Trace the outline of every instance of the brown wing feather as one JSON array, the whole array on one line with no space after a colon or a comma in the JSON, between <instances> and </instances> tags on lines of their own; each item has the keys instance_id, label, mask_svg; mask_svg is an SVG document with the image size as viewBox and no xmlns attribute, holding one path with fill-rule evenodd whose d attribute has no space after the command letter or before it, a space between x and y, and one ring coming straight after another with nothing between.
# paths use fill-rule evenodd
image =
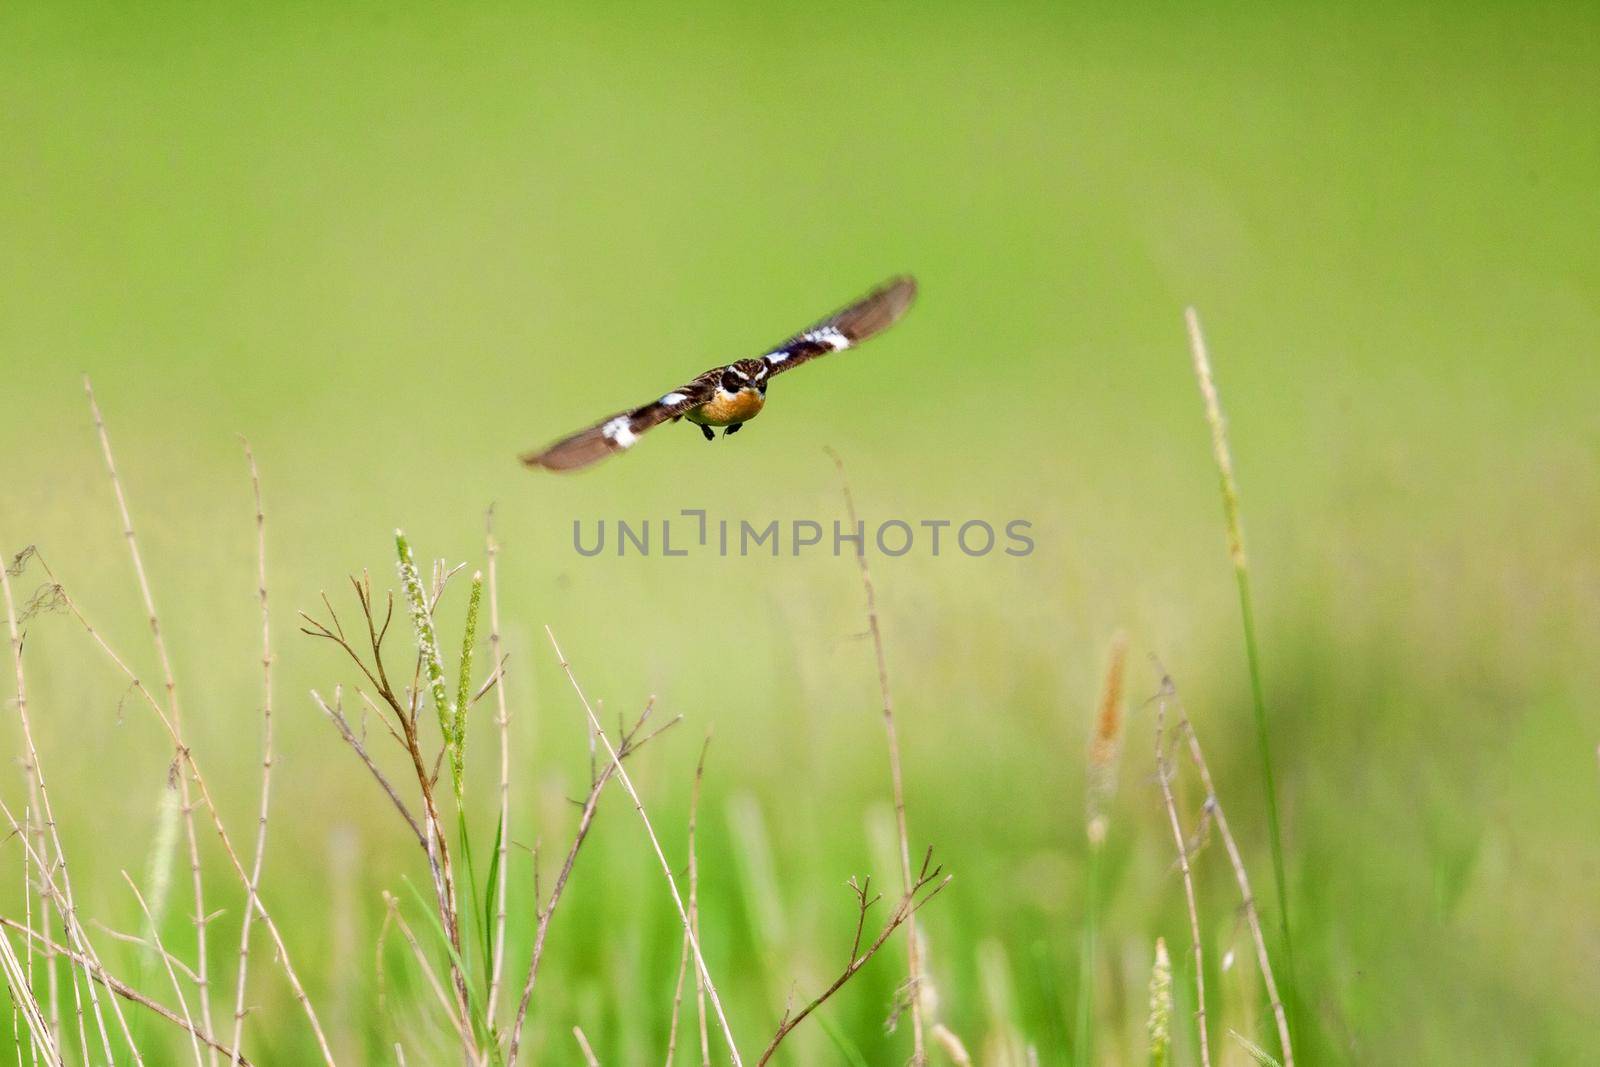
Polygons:
<instances>
[{"instance_id":1,"label":"brown wing feather","mask_svg":"<svg viewBox=\"0 0 1600 1067\"><path fill-rule=\"evenodd\" d=\"M693 381L645 405L612 415L541 450L524 454L520 460L527 466L565 472L581 469L632 446L643 433L709 400L715 391L715 376L703 375Z\"/></svg>"},{"instance_id":2,"label":"brown wing feather","mask_svg":"<svg viewBox=\"0 0 1600 1067\"><path fill-rule=\"evenodd\" d=\"M917 293L917 282L908 275L891 279L864 297L809 327L777 346L763 357L773 375L781 373L824 354L853 347L892 326L909 308Z\"/></svg>"},{"instance_id":3,"label":"brown wing feather","mask_svg":"<svg viewBox=\"0 0 1600 1067\"><path fill-rule=\"evenodd\" d=\"M713 368L682 387L646 405L612 415L549 446L521 457L524 465L558 471L578 470L632 446L643 433L712 399L723 368ZM778 374L826 353L851 348L893 325L911 305L918 291L914 277L902 276L890 280L863 297L788 339L762 357L772 375Z\"/></svg>"}]
</instances>

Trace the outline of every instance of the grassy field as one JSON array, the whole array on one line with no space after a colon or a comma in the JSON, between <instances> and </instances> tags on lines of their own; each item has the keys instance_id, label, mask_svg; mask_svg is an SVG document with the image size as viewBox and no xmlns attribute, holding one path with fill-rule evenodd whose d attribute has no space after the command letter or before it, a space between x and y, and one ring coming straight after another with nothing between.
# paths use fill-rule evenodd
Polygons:
<instances>
[{"instance_id":1,"label":"grassy field","mask_svg":"<svg viewBox=\"0 0 1600 1067\"><path fill-rule=\"evenodd\" d=\"M851 875L897 895L899 866L876 666L856 563L846 554L580 556L573 523L660 520L702 507L712 520L841 520L840 453L864 519L1030 521L1032 554L871 556L899 732L911 852L931 846L953 880L921 913L927 1017L961 1036L981 1064L1144 1063L1151 963L1161 936L1174 970L1173 1062L1198 1064L1188 912L1154 759L1159 659L1180 687L1253 881L1278 978L1289 984L1238 604L1182 310L1201 309L1227 414L1246 520L1293 935L1292 1029L1299 1063L1576 1063L1593 1057L1600 657L1600 244L1600 15L1579 4L1095 6L811 5L801 8L272 5L236 12L156 4L9 6L0 16L0 551L35 545L67 593L162 704L162 675L79 375L90 374L116 450L195 757L236 844L254 854L262 709L255 513L240 434L260 463L272 623L275 755L262 894L342 1062L460 1063L459 1042L401 937L379 937L391 893L441 970L422 851L309 695L362 681L336 648L298 632L324 590L350 623L349 573L397 589L393 529L404 527L420 558L466 562L438 614L451 669L492 503L513 750L507 970L520 982L535 928L531 848L547 895L591 778L586 718L543 632L550 625L606 725L645 706L684 720L628 763L676 877L684 877L691 783L710 730L698 839L703 952L746 1062L844 964L855 922ZM159 844L173 820L173 744L127 677L59 605L25 621L27 705L82 917L108 968L169 1005L176 998L155 957L110 935L144 925L122 870L160 910L162 943L195 965L186 850ZM554 918L522 1061L580 1064L576 1024L608 1067L663 1060L681 947L678 911L631 802L610 788ZM769 343L901 270L919 276L920 302L888 336L773 384L769 410L735 439L710 445L679 425L583 477L525 472L517 453ZM1233 1031L1279 1055L1227 855L1213 832L1193 857L1213 1063L1253 1063ZM900 934L780 1050L776 1062L898 1064L912 1055L910 1020L886 1032L907 961ZM243 1048L259 1064L319 1062L312 1034L257 925ZM1109 646L1128 632L1125 728L1099 854L1085 836L1091 739ZM216 1028L230 1032L243 890L200 814ZM465 801L480 878L496 832L498 746L491 699L468 716ZM147 1063L191 1061L183 1031L129 1006ZM0 915L22 921L25 854L14 836L0 851ZM26 763L9 662L0 686L6 753ZM1185 762L1175 799L1191 833L1205 799ZM10 580L20 609L48 579L37 557ZM368 739L398 779L404 756L370 715ZM20 768L0 788L19 819L30 794ZM404 616L390 635L391 666L414 644ZM679 1039L677 1063L699 1062L698 1033ZM482 624L476 678L492 663Z\"/></svg>"}]
</instances>

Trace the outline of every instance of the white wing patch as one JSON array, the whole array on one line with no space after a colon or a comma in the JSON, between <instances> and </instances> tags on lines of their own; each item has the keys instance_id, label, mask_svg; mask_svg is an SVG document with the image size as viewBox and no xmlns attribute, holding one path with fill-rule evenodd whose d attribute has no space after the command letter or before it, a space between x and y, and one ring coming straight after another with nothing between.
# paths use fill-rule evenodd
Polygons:
<instances>
[{"instance_id":1,"label":"white wing patch","mask_svg":"<svg viewBox=\"0 0 1600 1067\"><path fill-rule=\"evenodd\" d=\"M830 326L807 332L803 336L804 340L827 345L834 351L840 351L849 347L851 342L843 333L836 328Z\"/></svg>"},{"instance_id":2,"label":"white wing patch","mask_svg":"<svg viewBox=\"0 0 1600 1067\"><path fill-rule=\"evenodd\" d=\"M621 449L626 449L632 446L638 439L638 435L631 430L628 417L624 415L615 418L604 424L601 431L603 436L612 441Z\"/></svg>"},{"instance_id":3,"label":"white wing patch","mask_svg":"<svg viewBox=\"0 0 1600 1067\"><path fill-rule=\"evenodd\" d=\"M685 393L673 391L663 395L658 402L664 406L675 406L688 399Z\"/></svg>"}]
</instances>

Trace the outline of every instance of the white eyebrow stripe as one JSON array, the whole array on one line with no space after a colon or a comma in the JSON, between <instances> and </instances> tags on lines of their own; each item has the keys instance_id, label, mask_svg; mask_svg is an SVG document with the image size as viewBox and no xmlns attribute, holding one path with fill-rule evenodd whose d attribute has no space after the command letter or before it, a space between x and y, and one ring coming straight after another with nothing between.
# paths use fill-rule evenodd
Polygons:
<instances>
[{"instance_id":1,"label":"white eyebrow stripe","mask_svg":"<svg viewBox=\"0 0 1600 1067\"><path fill-rule=\"evenodd\" d=\"M612 441L621 449L626 449L632 446L638 439L638 435L631 430L627 416L619 416L604 424L601 431L603 436Z\"/></svg>"},{"instance_id":2,"label":"white eyebrow stripe","mask_svg":"<svg viewBox=\"0 0 1600 1067\"><path fill-rule=\"evenodd\" d=\"M741 378L748 379L749 375L739 368L729 365L725 370L740 377Z\"/></svg>"}]
</instances>

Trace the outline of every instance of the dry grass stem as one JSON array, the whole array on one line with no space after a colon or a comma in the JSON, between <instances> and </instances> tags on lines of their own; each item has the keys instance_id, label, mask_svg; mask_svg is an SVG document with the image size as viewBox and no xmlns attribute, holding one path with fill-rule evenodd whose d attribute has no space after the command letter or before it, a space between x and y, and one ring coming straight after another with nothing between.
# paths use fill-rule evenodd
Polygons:
<instances>
[{"instance_id":1,"label":"dry grass stem","mask_svg":"<svg viewBox=\"0 0 1600 1067\"><path fill-rule=\"evenodd\" d=\"M936 1023L930 1030L935 1042L942 1048L955 1067L973 1067L974 1062L965 1045L958 1036L942 1023Z\"/></svg>"},{"instance_id":2,"label":"dry grass stem","mask_svg":"<svg viewBox=\"0 0 1600 1067\"><path fill-rule=\"evenodd\" d=\"M426 840L421 827L393 785L377 766L361 741L354 732L342 712L341 690L335 689L335 702L330 706L315 689L310 694L314 702L335 725L341 736L353 749L413 832L420 846L427 849Z\"/></svg>"},{"instance_id":3,"label":"dry grass stem","mask_svg":"<svg viewBox=\"0 0 1600 1067\"><path fill-rule=\"evenodd\" d=\"M546 632L562 668L579 698L597 738L602 742L620 781L633 803L663 872L682 924L689 939L697 968L705 983L707 994L723 1032L734 1067L742 1067L742 1061L722 1004L706 965L698 938L694 931L671 869L640 798L623 764L620 756L601 724L555 639L553 632L547 625Z\"/></svg>"},{"instance_id":4,"label":"dry grass stem","mask_svg":"<svg viewBox=\"0 0 1600 1067\"><path fill-rule=\"evenodd\" d=\"M236 1052L241 1046L243 1032L251 930L260 883L267 834L273 752L272 703L272 654L269 605L266 575L265 515L262 501L259 474L254 456L247 441L243 446L249 470L254 502L257 549L257 592L261 615L262 721L262 767L258 822L254 856L247 888L247 903L242 919L235 992L234 1022L231 1043Z\"/></svg>"},{"instance_id":5,"label":"dry grass stem","mask_svg":"<svg viewBox=\"0 0 1600 1067\"><path fill-rule=\"evenodd\" d=\"M53 870L60 871L60 888L49 888L48 896L61 918L69 940L82 954L75 954L87 978L99 963L77 914L70 881L66 856L52 808L43 770L33 735L23 660L23 639L18 624L8 568L0 564L0 598L3 602L11 649L16 693L15 701L25 747L24 753L31 792L35 793L48 837L48 850L34 856L44 886L54 887ZM114 1061L102 1010L92 982L86 982L92 1010L107 1063ZM80 1003L77 1008L80 1043L87 1059L89 1046ZM14 832L19 832L25 847L32 847L26 835L6 811Z\"/></svg>"},{"instance_id":6,"label":"dry grass stem","mask_svg":"<svg viewBox=\"0 0 1600 1067\"><path fill-rule=\"evenodd\" d=\"M91 624L69 592L58 582L41 557L41 563L53 582L63 605L113 664L128 680L129 687L153 713L166 731L178 752L180 777L184 766L195 783L226 856L242 886L249 887L249 876L216 807L200 768L174 722L149 690L99 631ZM311 1029L325 1063L333 1067L334 1060L319 1018L293 964L280 930L258 892L254 902L258 916L273 941L277 960ZM221 1051L230 1051L219 1043L216 1048Z\"/></svg>"},{"instance_id":7,"label":"dry grass stem","mask_svg":"<svg viewBox=\"0 0 1600 1067\"><path fill-rule=\"evenodd\" d=\"M1165 721L1167 696L1164 691L1157 699L1156 740L1155 748L1157 777L1162 793L1177 853L1186 899L1195 967L1196 999L1196 1017L1201 1067L1208 1067L1210 1060L1205 1003L1203 953L1196 895L1189 860L1189 850L1179 817L1171 783L1173 774L1165 752Z\"/></svg>"},{"instance_id":8,"label":"dry grass stem","mask_svg":"<svg viewBox=\"0 0 1600 1067\"><path fill-rule=\"evenodd\" d=\"M1222 840L1241 895L1243 909L1251 934L1257 961L1279 1036L1283 1067L1293 1067L1294 1060L1286 1010L1280 996L1268 953L1258 910L1239 846L1229 826L1196 733L1171 678L1163 672L1162 693L1173 701L1179 717L1175 727L1186 739L1188 750L1206 795L1204 805Z\"/></svg>"},{"instance_id":9,"label":"dry grass stem","mask_svg":"<svg viewBox=\"0 0 1600 1067\"><path fill-rule=\"evenodd\" d=\"M210 1049L236 1059L242 1067L251 1067L251 1061L240 1055L236 1057L234 1050L224 1045L208 1033L198 1030L177 1012L146 996L127 984L113 977L95 962L12 919L0 915L0 927L17 931L80 967L91 978L118 997L143 1006L170 1022L192 1033Z\"/></svg>"},{"instance_id":10,"label":"dry grass stem","mask_svg":"<svg viewBox=\"0 0 1600 1067\"><path fill-rule=\"evenodd\" d=\"M767 1064L778 1047L793 1029L845 985L878 951L901 925L908 924L913 915L949 884L953 876L945 875L941 879L942 867L932 865L932 850L928 849L915 880L902 896L872 943L862 952L860 944L867 913L882 897L870 895L870 878L859 881L853 878L847 884L856 899L857 915L855 934L847 964L830 985L797 1012L786 1010L774 1035L757 1062L757 1067Z\"/></svg>"},{"instance_id":11,"label":"dry grass stem","mask_svg":"<svg viewBox=\"0 0 1600 1067\"><path fill-rule=\"evenodd\" d=\"M540 970L549 928L579 854L592 826L601 795L616 771L616 764L607 764L592 781L589 792L581 808L579 823L547 900L538 908L533 947L522 991L512 1022L506 1060L515 1064L520 1045L522 1032ZM624 732L620 740L619 762L628 758L641 747L681 720L676 717L647 734L640 736L653 709L653 702L648 704L632 728ZM536 871L535 897L539 896Z\"/></svg>"},{"instance_id":12,"label":"dry grass stem","mask_svg":"<svg viewBox=\"0 0 1600 1067\"><path fill-rule=\"evenodd\" d=\"M497 864L498 876L492 952L486 1014L491 1023L496 1017L504 967L506 927L507 923L508 849L511 836L510 805L510 744L508 700L505 689L499 609L498 604L497 563L499 547L493 531L493 509L486 514L486 557L489 609L491 658L500 677L495 685L500 756L499 781L500 815Z\"/></svg>"},{"instance_id":13,"label":"dry grass stem","mask_svg":"<svg viewBox=\"0 0 1600 1067\"><path fill-rule=\"evenodd\" d=\"M697 818L706 757L712 734L708 731L698 759L692 788L687 838L689 889L688 903L689 923L682 941L671 1015L665 1064L670 1067L674 1060L684 987L690 951L690 930L698 937L698 876L696 850ZM696 977L699 1005L699 1025L703 1063L709 1067L709 1044L705 1020L704 987L697 970Z\"/></svg>"},{"instance_id":14,"label":"dry grass stem","mask_svg":"<svg viewBox=\"0 0 1600 1067\"><path fill-rule=\"evenodd\" d=\"M379 715L409 758L423 804L420 825L355 738L337 704L331 710L321 698L312 694L420 837L426 856L438 917L452 950L449 968L458 1018L471 1019L467 982L460 965L462 943L454 870L435 790L442 749L437 758L425 752L420 722L422 696L421 671L432 658L425 651L415 658L412 684L403 698L392 684L383 657L383 644L393 620L395 607L393 594L386 596L382 622L378 619L370 576L350 577L360 610L364 633L356 639L366 648L369 661L347 635L340 619L324 594L328 617L325 623L301 611L302 633L335 643L369 682L382 706ZM403 579L410 589L412 615L423 646L433 637L431 614L452 572L437 570L431 600L422 595L416 569L403 535L397 535ZM438 698L443 692L443 665L431 664L429 690ZM448 731L453 721L447 699L439 717L441 731ZM464 1021L460 1029L471 1030Z\"/></svg>"},{"instance_id":15,"label":"dry grass stem","mask_svg":"<svg viewBox=\"0 0 1600 1067\"><path fill-rule=\"evenodd\" d=\"M187 1025L196 1064L203 1064L204 1056L182 987L172 963L172 958L161 942L154 918L137 886L124 869L122 876L133 893L149 925L154 951L162 958L184 1021Z\"/></svg>"},{"instance_id":16,"label":"dry grass stem","mask_svg":"<svg viewBox=\"0 0 1600 1067\"><path fill-rule=\"evenodd\" d=\"M600 1067L599 1063L586 1036L581 1027L574 1025L572 1032L584 1058L587 1067Z\"/></svg>"},{"instance_id":17,"label":"dry grass stem","mask_svg":"<svg viewBox=\"0 0 1600 1067\"><path fill-rule=\"evenodd\" d=\"M430 962L426 953L401 912L396 897L384 891L383 897L388 913L389 920L399 929L411 949L419 969L465 1048L470 1049L469 1062L477 1059L477 1047L472 1035L470 1026L459 1014L456 1007Z\"/></svg>"},{"instance_id":18,"label":"dry grass stem","mask_svg":"<svg viewBox=\"0 0 1600 1067\"><path fill-rule=\"evenodd\" d=\"M873 640L890 764L893 799L899 842L902 889L908 893L913 883L902 769L883 639L876 606L875 589L866 557L864 541L856 542L856 556L865 593L869 631ZM907 984L913 1035L912 1067L922 1067L926 1060L922 1005L920 945L914 915L907 915L907 947L908 961ZM859 522L854 500L842 458L830 448L828 453L834 461L840 476L850 529L857 530Z\"/></svg>"},{"instance_id":19,"label":"dry grass stem","mask_svg":"<svg viewBox=\"0 0 1600 1067\"><path fill-rule=\"evenodd\" d=\"M18 1061L20 1067L22 1051L21 1031L17 1024L18 1009L26 1023L32 1060L36 1064L42 1051L48 1064L54 1065L61 1062L54 1035L33 992L31 969L33 950L32 940L28 938L25 948L30 962L25 968L7 937L0 936L0 968L4 971L13 1006L13 1030L16 1037Z\"/></svg>"},{"instance_id":20,"label":"dry grass stem","mask_svg":"<svg viewBox=\"0 0 1600 1067\"><path fill-rule=\"evenodd\" d=\"M1271 860L1279 908L1280 930L1283 946L1286 986L1292 998L1294 962L1283 850L1260 656L1256 636L1249 570L1244 548L1238 493L1227 435L1227 431L1198 314L1192 306L1184 312L1193 362L1212 438L1214 457L1219 475L1229 552L1234 568L1252 699L1252 707L1263 778Z\"/></svg>"},{"instance_id":21,"label":"dry grass stem","mask_svg":"<svg viewBox=\"0 0 1600 1067\"><path fill-rule=\"evenodd\" d=\"M162 672L168 711L175 735L182 736L182 716L173 669L123 487L115 462L108 433L89 379L85 375L84 388L121 518L122 527ZM203 878L189 782L181 767L178 776L181 812L189 858L194 905L193 923L196 929L196 981L200 1017L207 1029L211 1026L210 992L208 977L207 926ZM210 1062L217 1063L214 1051ZM182 763L181 752L176 762Z\"/></svg>"}]
</instances>

